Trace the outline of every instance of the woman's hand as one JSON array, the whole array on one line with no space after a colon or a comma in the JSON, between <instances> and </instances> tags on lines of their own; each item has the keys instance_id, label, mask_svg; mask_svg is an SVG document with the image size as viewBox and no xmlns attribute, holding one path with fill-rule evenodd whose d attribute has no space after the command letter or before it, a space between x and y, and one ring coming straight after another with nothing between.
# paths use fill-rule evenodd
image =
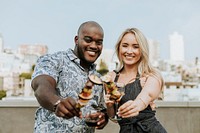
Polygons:
<instances>
[{"instance_id":1,"label":"woman's hand","mask_svg":"<svg viewBox=\"0 0 200 133\"><path fill-rule=\"evenodd\" d=\"M112 100L110 100L110 96L112 95L109 94L105 94L104 97L105 103L107 107L107 113L108 117L113 117L115 115L114 104L115 102Z\"/></svg>"},{"instance_id":2,"label":"woman's hand","mask_svg":"<svg viewBox=\"0 0 200 133\"><path fill-rule=\"evenodd\" d=\"M145 105L138 99L134 100L135 101L131 100L130 100L125 103L119 107L118 111L118 115L123 118L133 117L138 115L140 111L144 108Z\"/></svg>"},{"instance_id":3,"label":"woman's hand","mask_svg":"<svg viewBox=\"0 0 200 133\"><path fill-rule=\"evenodd\" d=\"M107 107L112 107L114 105L114 101L112 100L110 100L110 96L112 95L108 94L105 94L104 97L105 103Z\"/></svg>"}]
</instances>

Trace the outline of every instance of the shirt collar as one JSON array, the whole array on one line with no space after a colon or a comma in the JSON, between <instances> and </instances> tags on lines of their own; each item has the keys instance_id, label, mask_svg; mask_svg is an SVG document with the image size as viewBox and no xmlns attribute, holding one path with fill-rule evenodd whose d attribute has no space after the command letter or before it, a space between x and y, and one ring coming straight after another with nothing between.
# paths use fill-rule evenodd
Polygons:
<instances>
[{"instance_id":1,"label":"shirt collar","mask_svg":"<svg viewBox=\"0 0 200 133\"><path fill-rule=\"evenodd\" d=\"M67 51L67 55L71 61L75 62L77 64L83 69L84 69L80 64L80 60L74 53L72 49L68 49ZM95 65L94 63L90 65L89 71L96 69L96 63Z\"/></svg>"}]
</instances>

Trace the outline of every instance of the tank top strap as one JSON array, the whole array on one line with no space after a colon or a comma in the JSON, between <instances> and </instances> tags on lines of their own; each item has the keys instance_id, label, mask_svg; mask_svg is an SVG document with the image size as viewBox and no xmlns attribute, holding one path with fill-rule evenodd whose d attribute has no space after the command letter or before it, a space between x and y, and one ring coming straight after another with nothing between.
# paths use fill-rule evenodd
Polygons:
<instances>
[{"instance_id":1,"label":"tank top strap","mask_svg":"<svg viewBox=\"0 0 200 133\"><path fill-rule=\"evenodd\" d=\"M136 80L139 80L140 79L140 75L138 71L136 77Z\"/></svg>"},{"instance_id":2,"label":"tank top strap","mask_svg":"<svg viewBox=\"0 0 200 133\"><path fill-rule=\"evenodd\" d=\"M117 82L119 77L119 72L115 70L114 71L116 74L116 78L115 76L114 82Z\"/></svg>"}]
</instances>

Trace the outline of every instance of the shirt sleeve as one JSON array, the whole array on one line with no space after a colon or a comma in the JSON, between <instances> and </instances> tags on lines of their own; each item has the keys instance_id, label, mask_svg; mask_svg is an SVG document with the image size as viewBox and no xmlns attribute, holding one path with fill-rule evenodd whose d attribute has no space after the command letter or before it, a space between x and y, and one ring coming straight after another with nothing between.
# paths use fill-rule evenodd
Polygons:
<instances>
[{"instance_id":1,"label":"shirt sleeve","mask_svg":"<svg viewBox=\"0 0 200 133\"><path fill-rule=\"evenodd\" d=\"M36 65L34 71L32 75L32 79L33 79L38 76L41 75L48 75L54 78L56 81L57 82L59 74L59 70L60 72L59 68L61 67L59 67L62 61L62 57L61 59L60 56L55 54L53 55L48 54L40 57L39 58L36 63Z\"/></svg>"}]
</instances>

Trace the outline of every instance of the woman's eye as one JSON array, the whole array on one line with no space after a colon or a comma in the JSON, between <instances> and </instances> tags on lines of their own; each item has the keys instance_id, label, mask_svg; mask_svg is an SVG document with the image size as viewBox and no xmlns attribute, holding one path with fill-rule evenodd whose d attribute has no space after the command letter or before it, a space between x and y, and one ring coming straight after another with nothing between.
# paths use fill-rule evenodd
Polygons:
<instances>
[{"instance_id":1,"label":"woman's eye","mask_svg":"<svg viewBox=\"0 0 200 133\"><path fill-rule=\"evenodd\" d=\"M134 47L132 48L139 48L139 45L137 44L132 46Z\"/></svg>"},{"instance_id":2,"label":"woman's eye","mask_svg":"<svg viewBox=\"0 0 200 133\"><path fill-rule=\"evenodd\" d=\"M139 46L134 46L134 48L139 48Z\"/></svg>"},{"instance_id":3,"label":"woman's eye","mask_svg":"<svg viewBox=\"0 0 200 133\"><path fill-rule=\"evenodd\" d=\"M126 45L122 45L122 47L129 47Z\"/></svg>"}]
</instances>

